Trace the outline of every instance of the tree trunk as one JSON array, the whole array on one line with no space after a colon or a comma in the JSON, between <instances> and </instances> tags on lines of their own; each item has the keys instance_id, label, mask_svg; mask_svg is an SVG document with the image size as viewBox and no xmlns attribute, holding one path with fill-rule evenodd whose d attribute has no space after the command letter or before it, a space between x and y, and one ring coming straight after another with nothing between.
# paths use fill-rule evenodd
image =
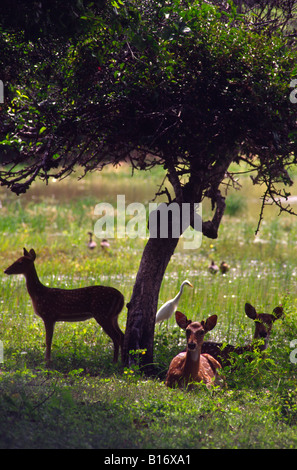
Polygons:
<instances>
[{"instance_id":1,"label":"tree trunk","mask_svg":"<svg viewBox=\"0 0 297 470\"><path fill-rule=\"evenodd\" d=\"M147 366L153 364L154 329L158 300L159 292L165 271L172 255L177 245L179 238L149 238L148 242L144 250L137 275L131 299L128 305L128 314L124 344L124 365L130 365L136 357L128 352L132 350L146 349L146 353L141 356L141 365L146 365L145 370L149 373L152 368Z\"/></svg>"},{"instance_id":2,"label":"tree trunk","mask_svg":"<svg viewBox=\"0 0 297 470\"><path fill-rule=\"evenodd\" d=\"M218 189L213 196L213 204L216 204L216 210L212 220L202 223L200 215L195 216L195 208L196 204L191 204L191 215L189 219L184 220L182 210L169 216L167 228L168 230L166 238L162 238L162 224L164 221L164 215L168 215L165 207L165 213L161 211L158 218L154 218L152 213L149 220L150 237L143 253L130 302L127 304L128 312L123 352L123 361L125 365L129 365L134 362L136 358L141 359L141 365L145 366L145 372L149 374L153 369L153 355L154 337L155 317L157 310L159 292L165 271L178 243L180 235L186 230L187 226L191 223L196 230L200 224L193 224L195 219L199 219L201 223L202 234L210 238L217 238L218 230L225 208L225 200ZM146 351L145 355L135 355L129 353L131 350L136 351L140 349ZM178 208L182 208L181 203Z\"/></svg>"}]
</instances>

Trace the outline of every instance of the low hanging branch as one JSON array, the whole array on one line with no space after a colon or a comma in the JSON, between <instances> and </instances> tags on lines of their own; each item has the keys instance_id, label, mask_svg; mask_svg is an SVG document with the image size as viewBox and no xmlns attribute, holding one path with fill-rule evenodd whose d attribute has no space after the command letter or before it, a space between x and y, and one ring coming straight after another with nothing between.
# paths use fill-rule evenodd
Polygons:
<instances>
[{"instance_id":1,"label":"low hanging branch","mask_svg":"<svg viewBox=\"0 0 297 470\"><path fill-rule=\"evenodd\" d=\"M268 177L259 170L256 177L251 177L254 184L264 184L266 188L262 197L260 198L262 199L257 226L255 231L255 235L257 235L260 229L261 224L264 218L265 207L269 205L276 205L279 209L279 216L283 211L291 215L297 216L297 214L290 205L289 203L285 204L285 202L288 202L288 198L290 197L291 193L286 191L284 188L278 189L275 186L273 176L280 176L287 186L293 186L293 181L290 177L286 169L285 169L280 166L276 171L275 165L272 171Z\"/></svg>"},{"instance_id":2,"label":"low hanging branch","mask_svg":"<svg viewBox=\"0 0 297 470\"><path fill-rule=\"evenodd\" d=\"M223 217L226 205L225 200L226 199L222 196L220 191L218 190L215 198L213 199L215 203L216 207L214 215L212 220L211 221L207 221L202 223L202 231L203 235L207 237L212 239L216 239L218 236L218 230Z\"/></svg>"}]
</instances>

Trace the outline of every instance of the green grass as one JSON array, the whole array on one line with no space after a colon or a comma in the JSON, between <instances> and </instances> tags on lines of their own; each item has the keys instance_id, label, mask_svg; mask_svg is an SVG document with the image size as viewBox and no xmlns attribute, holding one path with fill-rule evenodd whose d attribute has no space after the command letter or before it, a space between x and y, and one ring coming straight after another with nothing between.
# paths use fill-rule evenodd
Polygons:
<instances>
[{"instance_id":1,"label":"green grass","mask_svg":"<svg viewBox=\"0 0 297 470\"><path fill-rule=\"evenodd\" d=\"M22 276L5 276L3 270L22 254L22 247L34 248L37 254L36 267L41 280L49 286L72 288L93 284L113 285L122 291L127 302L131 295L145 240L113 239L108 253L103 252L99 245L92 253L86 246L88 230L93 230L95 221L94 206L101 201L115 203L115 194L126 194L127 204L134 201L149 203L162 179L163 173L138 174L130 183L130 170L124 168L116 174L110 171L81 180L68 179L61 183L53 183L46 188L38 182L25 197L17 198L2 189L0 193L0 264L1 268L0 299L0 336L4 349L4 363L0 365L0 448L100 448L104 449L139 448L293 448L297 446L297 365L290 362L290 341L297 338L297 219L283 215L278 218L270 209L256 239L254 235L259 207L259 195L245 179L240 199L233 198L233 206L225 217L217 241L203 239L202 246L196 251L184 251L181 241L169 265L160 291L159 306L177 293L183 280L189 279L195 288L186 287L178 307L191 318L201 320L214 313L218 315L218 323L207 338L243 345L251 339L253 323L244 315L244 304L248 301L260 311L270 312L281 303L286 315L275 323L268 353L264 359L255 354L253 363L241 362L236 371L224 370L226 387L210 392L202 385L192 392L169 390L164 386L164 378L171 359L186 346L184 333L177 327L173 318L166 324L155 328L155 355L156 377L145 379L136 367L124 369L120 364L112 364L113 345L94 320L78 323L57 323L55 331L52 350L53 364L51 370L44 366L45 334L42 321L35 315ZM218 263L225 259L231 267L226 275L211 276L207 268L212 258ZM126 312L125 306L119 318L121 328L125 330ZM152 186L145 184L149 176ZM205 205L205 217L209 210Z\"/></svg>"}]
</instances>

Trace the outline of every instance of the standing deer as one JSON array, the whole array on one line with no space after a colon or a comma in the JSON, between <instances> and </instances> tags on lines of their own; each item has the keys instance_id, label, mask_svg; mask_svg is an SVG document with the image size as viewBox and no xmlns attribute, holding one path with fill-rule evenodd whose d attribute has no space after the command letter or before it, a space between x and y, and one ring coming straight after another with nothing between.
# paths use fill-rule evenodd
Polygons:
<instances>
[{"instance_id":1,"label":"standing deer","mask_svg":"<svg viewBox=\"0 0 297 470\"><path fill-rule=\"evenodd\" d=\"M272 314L262 313L257 313L255 308L251 304L247 303L245 305L245 312L248 317L254 321L255 325L254 340L262 339L265 342L257 347L261 352L267 348L270 335L272 329L273 323L283 315L283 307L277 307L274 309ZM228 344L224 346L224 343L208 342L204 342L202 346L202 353L207 353L214 357L220 364L225 366L231 364L230 357L232 353L240 355L246 352L252 352L257 346L257 341L253 341L251 344L241 347L237 347Z\"/></svg>"},{"instance_id":2,"label":"standing deer","mask_svg":"<svg viewBox=\"0 0 297 470\"><path fill-rule=\"evenodd\" d=\"M186 351L180 353L171 361L166 378L165 385L169 387L173 387L177 385L182 388L192 387L194 382L204 382L208 388L217 381L217 371L221 366L218 361L208 354L201 354L201 349L205 334L216 326L217 316L215 315L210 316L206 321L197 322L193 322L185 317L187 316L177 310L175 314L177 323L181 328L186 330L187 343L187 347Z\"/></svg>"},{"instance_id":3,"label":"standing deer","mask_svg":"<svg viewBox=\"0 0 297 470\"><path fill-rule=\"evenodd\" d=\"M113 361L117 363L118 357L119 349L123 344L124 334L120 329L118 323L118 316L122 309L124 304L124 297L118 290L112 287L100 286L91 286L75 289L68 289L50 288L43 285L40 281L37 274L34 263L36 256L36 252L32 249L28 252L24 247L24 255L18 259L9 267L4 272L9 275L14 274L22 274L25 276L27 289L32 301L33 306L35 313L41 317L44 323L46 332L46 361L49 365L51 358L51 346L55 323L58 321L83 321L92 318L94 318L112 340L114 345L114 352Z\"/></svg>"}]
</instances>

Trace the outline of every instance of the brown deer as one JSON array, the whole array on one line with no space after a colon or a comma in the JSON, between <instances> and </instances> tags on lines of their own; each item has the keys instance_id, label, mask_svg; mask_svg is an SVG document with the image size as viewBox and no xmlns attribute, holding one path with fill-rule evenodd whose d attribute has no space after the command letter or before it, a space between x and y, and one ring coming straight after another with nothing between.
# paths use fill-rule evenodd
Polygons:
<instances>
[{"instance_id":1,"label":"brown deer","mask_svg":"<svg viewBox=\"0 0 297 470\"><path fill-rule=\"evenodd\" d=\"M195 382L204 382L209 389L212 385L217 382L217 371L221 366L218 361L208 354L201 354L201 349L205 334L216 326L217 316L215 315L210 316L206 321L197 322L193 322L185 317L187 316L177 310L175 314L177 323L181 328L186 330L187 346L186 351L180 353L171 361L166 378L165 385L169 387L179 386L181 388L191 388Z\"/></svg>"},{"instance_id":2,"label":"brown deer","mask_svg":"<svg viewBox=\"0 0 297 470\"><path fill-rule=\"evenodd\" d=\"M245 312L248 317L254 321L255 325L255 329L254 336L252 343L248 345L240 347L236 347L228 344L224 346L224 343L208 342L204 342L202 346L202 354L207 353L214 357L221 365L226 366L232 364L230 359L233 352L240 355L246 352L252 352L257 347L261 352L267 348L270 335L272 329L273 323L283 315L283 307L277 307L274 309L272 314L262 313L257 313L255 308L251 304L247 303L245 305ZM262 343L257 346L257 342L253 340L264 340Z\"/></svg>"},{"instance_id":3,"label":"brown deer","mask_svg":"<svg viewBox=\"0 0 297 470\"><path fill-rule=\"evenodd\" d=\"M120 329L118 323L118 316L122 309L124 304L124 297L118 290L112 287L102 286L91 286L75 289L70 289L50 288L43 285L40 281L37 274L34 263L36 256L35 252L32 248L29 252L24 248L24 255L18 259L9 267L4 272L9 275L14 274L23 274L26 279L27 290L31 298L35 313L41 317L44 323L46 332L46 361L49 365L51 358L51 346L55 323L58 321L83 321L91 318L95 319L112 340L114 345L114 352L113 361L117 363L118 357L119 349L123 344L124 334Z\"/></svg>"}]
</instances>

